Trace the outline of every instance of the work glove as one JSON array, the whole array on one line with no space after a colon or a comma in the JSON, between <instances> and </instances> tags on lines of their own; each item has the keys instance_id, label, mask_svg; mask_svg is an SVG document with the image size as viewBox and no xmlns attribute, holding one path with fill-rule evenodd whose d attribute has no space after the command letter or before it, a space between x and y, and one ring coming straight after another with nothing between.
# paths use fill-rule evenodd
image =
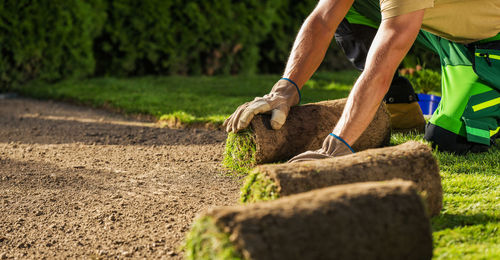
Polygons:
<instances>
[{"instance_id":1,"label":"work glove","mask_svg":"<svg viewBox=\"0 0 500 260\"><path fill-rule=\"evenodd\" d=\"M355 152L344 140L337 136L333 134L329 134L322 144L322 148L314 151L307 151L294 157L287 162L291 163L307 161L322 159L331 158L351 154Z\"/></svg>"},{"instance_id":2,"label":"work glove","mask_svg":"<svg viewBox=\"0 0 500 260\"><path fill-rule=\"evenodd\" d=\"M262 97L258 97L251 101L239 106L233 114L227 119L225 121L223 125L226 129L227 132L233 132L235 133L247 127L256 114L271 112L272 114L270 123L272 128L276 130L281 128L285 122L291 106L298 104L300 101L300 93L298 87L290 79L280 79L273 87L270 93Z\"/></svg>"}]
</instances>

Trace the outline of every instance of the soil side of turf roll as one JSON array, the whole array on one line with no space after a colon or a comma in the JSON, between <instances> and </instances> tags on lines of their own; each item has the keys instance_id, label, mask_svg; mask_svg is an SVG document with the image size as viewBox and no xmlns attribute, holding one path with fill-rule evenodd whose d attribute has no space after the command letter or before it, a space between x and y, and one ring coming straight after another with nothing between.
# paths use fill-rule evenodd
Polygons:
<instances>
[{"instance_id":1,"label":"soil side of turf roll","mask_svg":"<svg viewBox=\"0 0 500 260\"><path fill-rule=\"evenodd\" d=\"M432 259L432 240L430 223L421 199L412 183L407 181L394 180L386 182L361 183L336 186L282 198L274 201L257 203L246 206L223 207L210 210L204 215L214 219L217 226L227 234L237 250L247 259Z\"/></svg>"},{"instance_id":2,"label":"soil side of turf roll","mask_svg":"<svg viewBox=\"0 0 500 260\"><path fill-rule=\"evenodd\" d=\"M258 115L251 121L251 127L255 136L256 148L256 164L268 163L287 160L296 155L309 150L315 150L320 148L323 141L333 129L339 120L345 106L347 99L338 99L292 107L285 123L281 129L277 130L273 130L270 125L270 115ZM390 116L384 104L381 105L367 129L353 146L354 151L359 151L371 148L381 147L388 144L390 140L391 128Z\"/></svg>"},{"instance_id":3,"label":"soil side of turf roll","mask_svg":"<svg viewBox=\"0 0 500 260\"><path fill-rule=\"evenodd\" d=\"M265 175L275 183L280 197L334 185L372 181L382 181L394 179L400 179L412 181L416 184L417 190L424 193L429 213L433 216L438 215L442 207L442 189L438 163L430 147L420 142L411 141L397 146L375 149L371 149L350 155L328 159L305 162L263 165L256 167L253 172Z\"/></svg>"}]
</instances>

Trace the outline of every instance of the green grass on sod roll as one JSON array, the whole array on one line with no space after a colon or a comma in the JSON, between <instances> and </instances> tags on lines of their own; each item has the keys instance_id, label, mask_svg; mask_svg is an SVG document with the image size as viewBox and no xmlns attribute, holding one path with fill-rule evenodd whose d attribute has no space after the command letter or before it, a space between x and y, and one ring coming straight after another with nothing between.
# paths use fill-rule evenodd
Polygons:
<instances>
[{"instance_id":1,"label":"green grass on sod roll","mask_svg":"<svg viewBox=\"0 0 500 260\"><path fill-rule=\"evenodd\" d=\"M210 217L205 216L195 220L192 226L191 231L187 234L185 242L182 249L185 251L185 259L193 260L204 259L243 259L242 257L230 241L229 235L220 230L216 225L214 220Z\"/></svg>"},{"instance_id":2,"label":"green grass on sod roll","mask_svg":"<svg viewBox=\"0 0 500 260\"><path fill-rule=\"evenodd\" d=\"M245 130L236 134L232 133L229 133L227 139L225 149L223 162L222 162L225 167L240 175L246 174L255 165L256 159L255 160L256 152L256 146L253 134L251 130Z\"/></svg>"},{"instance_id":3,"label":"green grass on sod roll","mask_svg":"<svg viewBox=\"0 0 500 260\"><path fill-rule=\"evenodd\" d=\"M274 200L279 198L276 184L272 181L266 176L257 172L251 172L249 176L245 179L245 183L241 189L241 203L248 203L252 202Z\"/></svg>"},{"instance_id":4,"label":"green grass on sod roll","mask_svg":"<svg viewBox=\"0 0 500 260\"><path fill-rule=\"evenodd\" d=\"M500 146L496 145L486 153L459 156L445 152L434 152L439 162L443 188L443 209L440 215L432 218L432 223L434 246L434 259L500 259L500 160ZM252 172L244 181L240 200L245 203L277 199L279 194L267 192L273 184L270 180L265 180L258 172ZM397 145L412 140L424 142L422 134L412 133L394 133L391 139L391 145Z\"/></svg>"},{"instance_id":5,"label":"green grass on sod roll","mask_svg":"<svg viewBox=\"0 0 500 260\"><path fill-rule=\"evenodd\" d=\"M246 172L251 172L243 181L243 185L241 189L240 198L241 203L249 203L261 201L265 201L272 200L276 199L280 197L276 187L275 183L268 178L265 174L260 173L255 170L251 171L247 170ZM396 145L404 143L411 140L419 141L431 145L423 139L423 135L413 132L409 132L404 134L400 133L392 134L391 139L391 145ZM434 151L434 156L439 159L438 152Z\"/></svg>"}]
</instances>

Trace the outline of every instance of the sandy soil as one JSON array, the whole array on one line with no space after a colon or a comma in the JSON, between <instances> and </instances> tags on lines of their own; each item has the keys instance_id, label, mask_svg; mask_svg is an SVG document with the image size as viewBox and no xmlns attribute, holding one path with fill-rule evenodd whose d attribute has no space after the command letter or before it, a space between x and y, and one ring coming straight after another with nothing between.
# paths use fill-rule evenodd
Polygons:
<instances>
[{"instance_id":1,"label":"sandy soil","mask_svg":"<svg viewBox=\"0 0 500 260\"><path fill-rule=\"evenodd\" d=\"M198 129L181 130L156 127L154 123L130 119L104 111L60 103L19 98L0 98L0 259L23 258L172 258L177 259L182 258L182 252L178 250L193 219L199 212L212 206L237 204L240 180L226 175L226 171L220 166L226 136L223 132Z\"/></svg>"}]
</instances>

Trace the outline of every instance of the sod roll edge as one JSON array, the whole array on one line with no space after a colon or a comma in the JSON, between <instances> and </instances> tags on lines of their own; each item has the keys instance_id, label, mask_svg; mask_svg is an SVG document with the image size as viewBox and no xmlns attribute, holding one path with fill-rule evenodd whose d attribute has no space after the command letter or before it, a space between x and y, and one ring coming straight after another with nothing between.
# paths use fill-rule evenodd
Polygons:
<instances>
[{"instance_id":1,"label":"sod roll edge","mask_svg":"<svg viewBox=\"0 0 500 260\"><path fill-rule=\"evenodd\" d=\"M412 181L416 184L417 190L423 194L426 199L426 206L432 216L438 215L442 207L442 189L438 163L429 146L419 142L411 141L397 146L375 149L371 149L350 155L328 159L297 163L273 164L257 166L246 178L241 193L241 202L252 202L268 200L330 186L359 182L378 181L397 179Z\"/></svg>"},{"instance_id":2,"label":"sod roll edge","mask_svg":"<svg viewBox=\"0 0 500 260\"><path fill-rule=\"evenodd\" d=\"M186 241L185 251L188 259L371 259L432 259L432 240L430 222L420 197L413 183L406 181L394 180L385 182L371 182L335 186L299 194L268 202L262 202L243 206L221 207L210 210L198 217ZM228 257L215 258L209 256L220 256L225 253Z\"/></svg>"},{"instance_id":3,"label":"sod roll edge","mask_svg":"<svg viewBox=\"0 0 500 260\"><path fill-rule=\"evenodd\" d=\"M248 169L258 164L285 161L296 155L306 151L319 149L323 141L336 125L343 111L347 99L338 99L292 107L285 123L281 129L273 130L270 126L270 115L259 115L255 116L248 129L236 134L230 133L227 140L223 163L226 167L245 174ZM390 124L390 116L386 108L385 104L381 104L368 128L353 146L353 150L360 151L371 148L381 147L389 143L391 131Z\"/></svg>"}]
</instances>

